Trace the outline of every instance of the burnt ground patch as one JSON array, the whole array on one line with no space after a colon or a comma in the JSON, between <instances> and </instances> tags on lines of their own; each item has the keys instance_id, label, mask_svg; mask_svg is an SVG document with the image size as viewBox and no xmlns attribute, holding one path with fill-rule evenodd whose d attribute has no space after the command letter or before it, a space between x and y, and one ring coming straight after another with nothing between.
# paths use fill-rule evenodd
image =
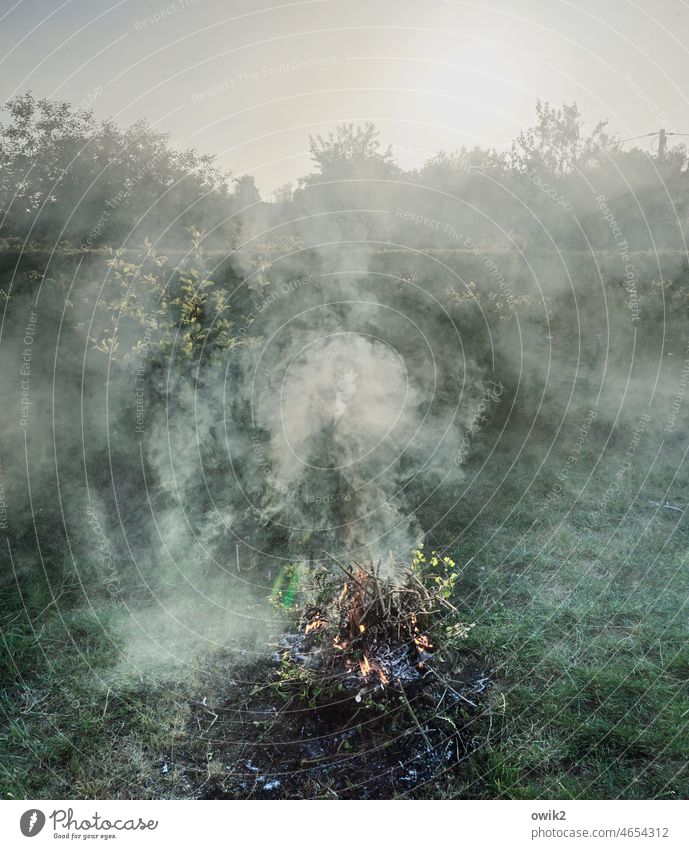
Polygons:
<instances>
[{"instance_id":1,"label":"burnt ground patch","mask_svg":"<svg viewBox=\"0 0 689 849\"><path fill-rule=\"evenodd\" d=\"M191 795L204 799L283 798L385 799L402 796L421 797L463 770L476 745L476 734L487 712L486 697L491 685L490 673L476 658L468 654L445 661L437 677L429 671L409 687L378 686L363 694L354 694L343 685L340 698L323 701L309 688L299 691L291 680L286 687L277 661L261 661L246 669L247 681L230 680L212 696L192 700L186 743L177 747L178 759L161 765L161 771L182 773Z\"/></svg>"}]
</instances>

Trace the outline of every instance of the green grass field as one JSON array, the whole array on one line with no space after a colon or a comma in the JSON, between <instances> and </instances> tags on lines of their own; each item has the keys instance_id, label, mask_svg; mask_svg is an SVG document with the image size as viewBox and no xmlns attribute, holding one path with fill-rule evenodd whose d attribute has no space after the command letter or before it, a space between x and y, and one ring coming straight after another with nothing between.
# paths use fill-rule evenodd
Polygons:
<instances>
[{"instance_id":1,"label":"green grass field","mask_svg":"<svg viewBox=\"0 0 689 849\"><path fill-rule=\"evenodd\" d=\"M537 496L528 494L506 521L509 505L518 501L518 488L502 488L456 544L465 565L457 601L467 620L475 622L466 649L483 662L493 681L481 714L471 722L474 750L458 767L417 794L434 797L495 798L685 798L689 793L689 644L687 638L687 531L678 513L650 506L642 495L617 512L612 506L602 513L583 496L576 505L561 503L538 513ZM16 586L6 585L3 596L3 623L2 684L0 707L4 715L0 756L2 797L119 797L142 798L203 796L203 781L176 766L181 752L204 745L190 703L225 685L221 663L195 672L181 670L158 677L118 677L118 639L108 637L112 609L105 605L87 611L77 603L78 589L66 576L62 598L51 606L38 586L18 597ZM208 778L219 769L208 754Z\"/></svg>"}]
</instances>

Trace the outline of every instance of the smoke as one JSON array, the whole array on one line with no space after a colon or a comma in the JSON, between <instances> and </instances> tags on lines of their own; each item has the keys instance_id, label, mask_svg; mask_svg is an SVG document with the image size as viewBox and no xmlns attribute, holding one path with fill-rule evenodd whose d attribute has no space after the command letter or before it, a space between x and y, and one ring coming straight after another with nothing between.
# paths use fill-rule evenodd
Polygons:
<instances>
[{"instance_id":1,"label":"smoke","mask_svg":"<svg viewBox=\"0 0 689 849\"><path fill-rule=\"evenodd\" d=\"M591 250L581 251L580 221L564 227L567 211L527 180L537 223L491 177L464 170L456 190L477 196L475 205L434 188L432 177L448 188L453 173L427 174L428 183L361 181L362 200L327 184L311 187L290 204L265 205L252 200L249 213L229 216L241 233L238 247L204 255L205 241L198 235L165 258L124 248L121 255L36 252L7 267L0 390L12 402L3 412L0 519L8 528L14 575L40 575L54 599L68 586L74 606L110 606L108 630L121 640L124 667L140 670L183 663L224 645L256 653L280 625L274 590L286 566L335 558L382 560L388 570L400 569L415 546L447 527L449 543L480 511L471 498L483 486L493 498L511 469L527 483L539 492L539 520L579 492L579 474L605 445L609 472L620 481L614 491L605 475L595 483L606 511L638 484L645 457L658 449L657 431L667 428L665 447L678 445L686 412L686 341L667 318L669 306L685 311L684 253L636 252L638 221L627 213L612 187L603 208L597 186L584 202L565 184L557 192L579 203ZM662 470L647 480L659 500ZM656 414L635 437L649 405ZM633 448L633 468L617 461ZM176 200L185 210L197 201L191 196ZM623 234L626 254L609 240ZM523 239L509 234L526 220Z\"/></svg>"},{"instance_id":2,"label":"smoke","mask_svg":"<svg viewBox=\"0 0 689 849\"><path fill-rule=\"evenodd\" d=\"M250 469L251 506L267 532L272 531L273 556L279 536L287 559L321 561L327 552L343 558L381 559L388 564L408 562L412 548L423 539L424 529L416 510L434 488L451 476L454 484L462 473L454 461L466 425L486 385L486 370L472 360L444 356L441 349L457 331L450 319L440 320L427 293L417 292L413 309L399 309L397 289L376 291L375 276L367 271L368 254L361 251L356 273L302 277L282 279L280 266L271 269L272 282L265 285L252 329L256 343L233 372L233 395L241 400L232 404L230 430L237 432L244 422L249 434L248 452L231 454L234 469ZM326 252L312 262L316 268L327 263ZM426 319L417 312L424 302Z\"/></svg>"},{"instance_id":3,"label":"smoke","mask_svg":"<svg viewBox=\"0 0 689 849\"><path fill-rule=\"evenodd\" d=\"M405 454L421 422L421 389L411 384L404 362L392 348L377 339L346 330L320 333L305 331L292 336L280 353L285 370L277 370L272 362L255 392L255 422L269 435L268 454L278 482L307 504L331 508L320 511L321 528L328 519L344 557L367 549L372 557L387 555L392 547L401 547L397 554L407 553L421 532L415 519L390 502L402 484L401 468ZM290 522L290 500L282 502L280 514ZM296 509L295 520L308 511Z\"/></svg>"}]
</instances>

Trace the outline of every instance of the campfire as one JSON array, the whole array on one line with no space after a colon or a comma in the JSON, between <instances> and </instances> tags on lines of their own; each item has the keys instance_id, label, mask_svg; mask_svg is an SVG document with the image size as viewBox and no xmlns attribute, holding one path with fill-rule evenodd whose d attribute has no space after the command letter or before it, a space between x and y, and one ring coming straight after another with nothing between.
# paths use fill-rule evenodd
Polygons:
<instances>
[{"instance_id":1,"label":"campfire","mask_svg":"<svg viewBox=\"0 0 689 849\"><path fill-rule=\"evenodd\" d=\"M333 558L339 578L330 570L322 570L318 579L317 601L302 606L297 633L286 635L279 643L284 659L316 674L321 681L355 695L359 702L363 696L394 689L398 691L430 674L438 675L432 664L441 623L445 634L460 636L469 629L459 623L459 613L449 599L456 577L455 564L449 557L441 558L434 553L428 561L420 548L410 568L401 570L398 578L381 574L381 564L352 562L346 565ZM447 622L451 617L454 625L448 629Z\"/></svg>"},{"instance_id":2,"label":"campfire","mask_svg":"<svg viewBox=\"0 0 689 849\"><path fill-rule=\"evenodd\" d=\"M201 728L203 743L186 772L196 769L202 798L388 798L402 794L422 798L427 784L461 767L476 747L494 732L485 725L490 674L464 640L471 625L465 624L452 601L458 572L451 558L417 549L410 567L354 562L342 563L330 556L328 566L289 568L289 593L273 588L273 604L288 618L286 632L276 639L274 655L257 659L216 696L195 703L194 734ZM209 773L209 761L225 766Z\"/></svg>"}]
</instances>

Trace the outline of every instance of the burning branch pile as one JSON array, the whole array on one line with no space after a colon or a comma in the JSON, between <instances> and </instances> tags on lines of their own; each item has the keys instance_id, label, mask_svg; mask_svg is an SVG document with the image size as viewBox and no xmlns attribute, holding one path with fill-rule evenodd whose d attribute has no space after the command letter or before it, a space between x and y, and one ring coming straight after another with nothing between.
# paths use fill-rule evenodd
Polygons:
<instances>
[{"instance_id":1,"label":"burning branch pile","mask_svg":"<svg viewBox=\"0 0 689 849\"><path fill-rule=\"evenodd\" d=\"M355 692L358 702L365 695L390 688L397 691L420 680L428 674L438 675L431 662L441 643L465 635L469 628L459 623L459 612L449 600L457 575L453 560L433 554L429 561L419 548L412 564L397 580L381 576L380 565L353 563L347 566L332 558L343 576L341 581L324 570L316 602L303 605L299 622L299 633L288 635L281 641L280 648L284 650L283 659L319 675L319 693L327 683L347 692Z\"/></svg>"},{"instance_id":2,"label":"burning branch pile","mask_svg":"<svg viewBox=\"0 0 689 849\"><path fill-rule=\"evenodd\" d=\"M464 624L451 600L458 575L454 562L433 552L427 557L419 547L410 566L382 574L380 564L340 563L331 557L335 567L287 567L283 581L276 582L272 596L276 608L291 615L288 631L277 641L275 655L257 660L217 695L195 702L193 737L197 742L179 748L192 761L182 767L197 781L202 798L390 798L401 794L422 797L428 785L462 764L493 726L484 733L490 675L463 640L471 626ZM218 765L211 775L209 763Z\"/></svg>"}]
</instances>

